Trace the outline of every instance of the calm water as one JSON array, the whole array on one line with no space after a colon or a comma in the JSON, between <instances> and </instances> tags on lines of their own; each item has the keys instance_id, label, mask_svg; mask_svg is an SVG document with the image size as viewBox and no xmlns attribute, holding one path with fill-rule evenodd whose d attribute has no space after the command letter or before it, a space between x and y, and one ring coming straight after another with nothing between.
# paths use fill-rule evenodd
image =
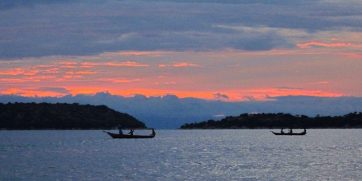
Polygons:
<instances>
[{"instance_id":1,"label":"calm water","mask_svg":"<svg viewBox=\"0 0 362 181\"><path fill-rule=\"evenodd\" d=\"M362 130L309 130L308 136L274 136L267 130L159 130L155 139L131 140L113 140L99 130L93 131L0 131L0 180L275 180L362 180Z\"/></svg>"}]
</instances>

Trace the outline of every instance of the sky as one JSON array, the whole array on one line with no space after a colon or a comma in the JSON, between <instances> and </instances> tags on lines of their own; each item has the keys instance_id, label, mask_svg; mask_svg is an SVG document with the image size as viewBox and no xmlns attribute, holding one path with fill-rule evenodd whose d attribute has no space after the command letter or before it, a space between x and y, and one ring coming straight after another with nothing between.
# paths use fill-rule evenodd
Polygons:
<instances>
[{"instance_id":1,"label":"sky","mask_svg":"<svg viewBox=\"0 0 362 181\"><path fill-rule=\"evenodd\" d=\"M362 2L357 0L345 1L332 0L274 1L262 0L258 1L246 0L114 0L48 0L0 0L0 94L6 95L35 96L59 96L107 92L113 95L130 96L140 94L148 96L159 96L171 94L182 98L191 97L211 100L232 101L250 101L267 100L273 97L290 96L340 97L347 96L362 97L362 22Z\"/></svg>"}]
</instances>

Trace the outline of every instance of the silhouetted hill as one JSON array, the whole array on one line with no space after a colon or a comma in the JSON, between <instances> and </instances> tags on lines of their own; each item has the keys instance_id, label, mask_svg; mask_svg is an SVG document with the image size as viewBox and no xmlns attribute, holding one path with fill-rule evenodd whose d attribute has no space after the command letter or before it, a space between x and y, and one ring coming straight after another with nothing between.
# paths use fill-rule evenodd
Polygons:
<instances>
[{"instance_id":1,"label":"silhouetted hill","mask_svg":"<svg viewBox=\"0 0 362 181\"><path fill-rule=\"evenodd\" d=\"M111 109L106 106L97 106L73 104L69 104L59 103L55 104L43 103L38 104L34 103L15 103L1 104L0 102L0 129L108 129L116 127L120 125L124 127L141 128L145 127L145 124L139 121L133 117L127 114L118 112Z\"/></svg>"},{"instance_id":2,"label":"silhouetted hill","mask_svg":"<svg viewBox=\"0 0 362 181\"><path fill-rule=\"evenodd\" d=\"M231 128L235 129L242 128L249 128L253 129L258 128L362 128L362 113L352 113L342 116L336 116L332 117L328 116L322 116L310 117L303 115L299 115L295 116L290 114L285 114L281 113L273 114L271 113L267 114L263 113L261 114L242 114L236 117L227 117L219 121L212 120L196 123L185 124L181 126L181 129L227 129Z\"/></svg>"}]
</instances>

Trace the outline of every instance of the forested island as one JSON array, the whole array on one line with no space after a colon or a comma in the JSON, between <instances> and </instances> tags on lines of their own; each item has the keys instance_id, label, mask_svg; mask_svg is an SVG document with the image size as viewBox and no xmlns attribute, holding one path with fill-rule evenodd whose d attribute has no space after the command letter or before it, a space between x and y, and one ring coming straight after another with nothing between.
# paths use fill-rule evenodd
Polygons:
<instances>
[{"instance_id":1,"label":"forested island","mask_svg":"<svg viewBox=\"0 0 362 181\"><path fill-rule=\"evenodd\" d=\"M127 114L118 112L104 106L80 105L76 103L72 104L56 103L58 104L40 103L15 103L1 104L0 102L0 129L74 129L111 129L120 126L127 128L144 128L145 124L139 121L135 118Z\"/></svg>"},{"instance_id":2,"label":"forested island","mask_svg":"<svg viewBox=\"0 0 362 181\"><path fill-rule=\"evenodd\" d=\"M219 121L212 120L196 123L185 124L180 127L182 129L244 129L260 129L267 128L271 129L276 128L362 128L362 113L355 112L341 116L322 116L310 117L303 115L295 115L280 113L273 114L273 113L247 114L242 114L239 116L231 117L233 116L227 117Z\"/></svg>"}]
</instances>

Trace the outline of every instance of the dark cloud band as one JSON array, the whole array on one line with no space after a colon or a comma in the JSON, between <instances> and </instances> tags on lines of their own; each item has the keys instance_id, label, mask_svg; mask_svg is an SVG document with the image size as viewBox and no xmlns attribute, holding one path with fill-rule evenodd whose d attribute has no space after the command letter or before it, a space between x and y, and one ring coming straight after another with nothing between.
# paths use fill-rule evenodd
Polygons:
<instances>
[{"instance_id":1,"label":"dark cloud band","mask_svg":"<svg viewBox=\"0 0 362 181\"><path fill-rule=\"evenodd\" d=\"M352 6L346 3L332 3L316 1L251 1L247 0L239 1L234 0L226 1L206 1L202 0L194 1L168 1L164 0L154 1L119 1L115 0L101 1L80 1L76 4L69 0L55 1L45 1L5 0L0 2L0 9L5 10L0 12L0 59L9 58L34 57L53 55L83 55L96 54L108 51L133 50L174 50L178 51L191 50L195 51L229 49L255 51L294 47L293 35L284 34L277 31L279 29L301 30L311 34L316 32L329 30L342 31L346 28L361 31L361 23L354 18L362 16L361 4L357 3ZM222 28L218 25L249 27L256 31L250 31ZM257 30L262 27L270 28L262 31Z\"/></svg>"}]
</instances>

